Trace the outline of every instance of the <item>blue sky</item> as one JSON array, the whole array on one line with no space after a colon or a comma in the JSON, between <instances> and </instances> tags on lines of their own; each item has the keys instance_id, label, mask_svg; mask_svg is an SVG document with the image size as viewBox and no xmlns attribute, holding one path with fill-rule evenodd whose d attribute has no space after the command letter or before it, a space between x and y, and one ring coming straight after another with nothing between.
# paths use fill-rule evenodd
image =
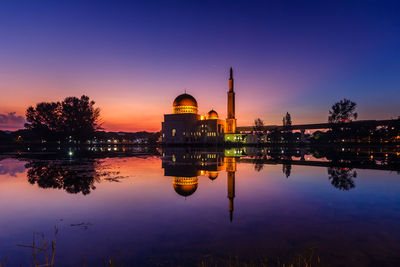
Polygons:
<instances>
[{"instance_id":1,"label":"blue sky","mask_svg":"<svg viewBox=\"0 0 400 267\"><path fill-rule=\"evenodd\" d=\"M238 125L249 125L258 116L268 124L278 124L287 110L291 113L294 123L327 121L329 107L336 101L346 97L358 103L359 119L383 119L399 116L400 54L400 2L396 1L20 1L5 1L0 2L0 114L6 115L14 111L16 116L23 116L27 107L41 101L55 101L71 95L89 94L102 110L104 125L108 130L159 130L163 114L171 112L172 100L186 88L199 102L199 112L205 113L212 108L216 109L222 118L226 116L226 96L228 72L230 65L234 70L237 98ZM20 122L12 127L21 127ZM4 129L11 126L0 125Z\"/></svg>"}]
</instances>

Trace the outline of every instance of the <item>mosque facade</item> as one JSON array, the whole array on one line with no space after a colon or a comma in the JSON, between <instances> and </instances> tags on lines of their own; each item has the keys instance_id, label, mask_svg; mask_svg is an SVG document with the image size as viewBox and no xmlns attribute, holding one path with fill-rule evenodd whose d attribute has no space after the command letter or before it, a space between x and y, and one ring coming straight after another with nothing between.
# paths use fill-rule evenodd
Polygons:
<instances>
[{"instance_id":1,"label":"mosque facade","mask_svg":"<svg viewBox=\"0 0 400 267\"><path fill-rule=\"evenodd\" d=\"M229 87L227 95L227 119L220 119L218 114L215 110L211 110L205 115L198 114L198 103L194 97L186 93L180 95L176 97L173 103L172 114L165 114L162 124L162 143L167 144L222 144L226 142L237 142L243 139L240 134L236 134L235 100L233 73L232 68L230 70Z\"/></svg>"}]
</instances>

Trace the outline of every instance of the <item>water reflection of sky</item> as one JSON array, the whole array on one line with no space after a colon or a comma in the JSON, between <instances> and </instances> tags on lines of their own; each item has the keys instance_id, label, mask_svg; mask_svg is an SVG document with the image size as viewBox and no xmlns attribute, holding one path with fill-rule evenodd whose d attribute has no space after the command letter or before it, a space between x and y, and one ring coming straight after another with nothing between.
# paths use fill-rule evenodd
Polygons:
<instances>
[{"instance_id":1,"label":"water reflection of sky","mask_svg":"<svg viewBox=\"0 0 400 267\"><path fill-rule=\"evenodd\" d=\"M83 256L88 263L101 263L102 259L115 256L121 262L155 264L166 261L170 263L200 261L204 256L227 257L231 255L249 257L260 255L274 257L301 253L310 248L316 248L323 262L334 265L341 263L359 265L385 263L394 264L398 258L397 254L400 249L400 227L398 223L400 216L400 175L386 171L366 170L356 170L358 174L354 181L356 186L348 191L339 190L331 185L326 167L293 166L288 179L282 171L282 165L264 165L261 171L255 172L253 164L237 162L235 177L235 192L233 221L229 222L229 201L227 195L227 171L220 171L217 179L211 180L206 176L198 176L198 189L186 198L177 194L173 187L173 177L164 175L160 157L139 158L135 157L101 159L96 167L120 177L119 182L103 178L94 184L96 188L88 194L70 194L61 189L44 189L27 181L27 171L21 169L27 162L10 159L0 161L3 170L10 170L0 174L0 245L1 257L7 256L10 265L27 264L31 261L30 249L19 248L16 244L29 244L32 240L32 231L42 231L51 238L53 226L57 223L59 227L56 262L68 265L80 263Z\"/></svg>"},{"instance_id":2,"label":"water reflection of sky","mask_svg":"<svg viewBox=\"0 0 400 267\"><path fill-rule=\"evenodd\" d=\"M25 171L25 163L21 161L17 161L12 159L7 158L7 159L0 160L0 177L4 175L7 175L12 177L16 177L17 174Z\"/></svg>"}]
</instances>

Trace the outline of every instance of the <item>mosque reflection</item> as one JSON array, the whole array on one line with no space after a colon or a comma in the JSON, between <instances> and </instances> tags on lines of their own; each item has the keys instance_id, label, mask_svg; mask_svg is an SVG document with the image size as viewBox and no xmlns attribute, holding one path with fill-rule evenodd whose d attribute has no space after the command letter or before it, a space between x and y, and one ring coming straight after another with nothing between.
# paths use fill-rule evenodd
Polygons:
<instances>
[{"instance_id":1,"label":"mosque reflection","mask_svg":"<svg viewBox=\"0 0 400 267\"><path fill-rule=\"evenodd\" d=\"M400 154L397 150L391 151L376 151L368 149L312 150L301 148L294 149L280 148L235 147L227 149L215 148L212 152L209 148L205 151L199 148L177 147L165 147L162 151L162 166L165 176L173 177L173 187L177 194L186 197L194 194L198 187L199 176L205 176L212 180L217 179L219 173L224 170L227 174L227 195L229 202L230 219L232 220L233 215L235 192L235 174L237 170L237 164L254 164L254 171L261 171L265 166L281 164L283 175L287 178L291 177L292 170L292 166L304 166L323 167L327 168L328 178L332 186L342 191L348 191L356 187L355 180L357 176L355 169L370 169L395 171L400 174Z\"/></svg>"},{"instance_id":2,"label":"mosque reflection","mask_svg":"<svg viewBox=\"0 0 400 267\"><path fill-rule=\"evenodd\" d=\"M291 174L292 162L296 163L295 155L281 151L279 155L270 151L258 151L250 147L224 149L211 151L204 151L191 148L181 147L166 147L162 152L162 166L165 176L173 177L172 184L176 193L186 198L194 194L198 187L199 176L205 176L212 180L217 179L219 172L224 171L227 173L227 190L228 206L230 221L232 222L233 218L235 191L235 177L238 162L247 163L253 163L255 171L261 171L265 165L278 163L282 164L282 172L287 179ZM355 183L353 179L357 177L357 173L352 168L336 167L328 167L328 174L330 182L335 188L345 191L355 188ZM304 163L306 159L311 160L311 157L306 157L304 152L297 151L298 161ZM312 161L309 165L313 165Z\"/></svg>"},{"instance_id":3,"label":"mosque reflection","mask_svg":"<svg viewBox=\"0 0 400 267\"><path fill-rule=\"evenodd\" d=\"M207 151L207 152L180 147L175 147L173 148L167 148L163 150L162 161L162 167L164 170L164 175L167 176L173 177L172 183L176 193L184 197L187 197L195 193L198 187L198 176L206 176L211 180L216 180L220 171L227 171L227 195L229 206L230 222L233 218L235 191L235 178L237 158L246 154L244 148L235 148L218 151Z\"/></svg>"},{"instance_id":4,"label":"mosque reflection","mask_svg":"<svg viewBox=\"0 0 400 267\"><path fill-rule=\"evenodd\" d=\"M61 189L69 193L87 195L96 189L96 184L104 180L112 182L116 182L125 177L120 175L118 164L112 159L122 157L126 158L161 157L165 176L172 177L172 184L176 193L184 197L189 197L197 191L200 175L212 180L216 180L221 172L226 172L227 186L227 194L231 220L233 215L235 192L235 176L238 164L252 164L255 171L259 172L270 165L281 165L283 176L289 179L297 166L321 167L326 168L329 181L332 186L342 191L348 191L356 188L357 171L363 169L400 172L400 152L398 148L389 149L375 148L344 148L333 150L313 150L309 148L276 148L240 147L228 148L216 147L212 148L187 147L166 147L155 150L150 153L141 151L129 153L116 151L76 150L71 149L55 154L17 153L15 157L21 162L25 162L24 167L27 171L28 182L43 188ZM21 168L21 164L13 166L13 161L6 156L0 159L0 175L4 174L16 175L15 167ZM111 164L103 164L106 160Z\"/></svg>"}]
</instances>

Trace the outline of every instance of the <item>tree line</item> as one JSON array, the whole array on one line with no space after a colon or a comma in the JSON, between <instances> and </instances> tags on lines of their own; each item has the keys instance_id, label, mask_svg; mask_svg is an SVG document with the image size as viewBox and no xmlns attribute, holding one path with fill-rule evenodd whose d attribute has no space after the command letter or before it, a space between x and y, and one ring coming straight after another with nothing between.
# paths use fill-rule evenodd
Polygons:
<instances>
[{"instance_id":1,"label":"tree line","mask_svg":"<svg viewBox=\"0 0 400 267\"><path fill-rule=\"evenodd\" d=\"M253 128L253 132L257 137L257 143L276 143L278 144L306 142L311 143L325 143L346 142L365 143L400 142L400 117L388 125L383 127L368 127L366 126L350 127L350 122L357 120L358 114L356 110L358 104L346 98L333 104L329 111L328 122L332 126L326 131L317 131L312 134L301 135L299 132L294 132L291 130L292 120L290 113L286 113L282 120L283 130L273 129L268 132L264 130L264 122L259 118L255 119Z\"/></svg>"}]
</instances>

